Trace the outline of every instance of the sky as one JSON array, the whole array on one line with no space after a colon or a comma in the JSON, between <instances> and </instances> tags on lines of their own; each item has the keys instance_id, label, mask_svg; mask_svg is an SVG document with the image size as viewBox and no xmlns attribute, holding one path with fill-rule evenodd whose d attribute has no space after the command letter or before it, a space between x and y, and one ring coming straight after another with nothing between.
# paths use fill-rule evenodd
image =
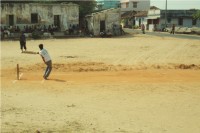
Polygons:
<instances>
[{"instance_id":1,"label":"sky","mask_svg":"<svg viewBox=\"0 0 200 133\"><path fill-rule=\"evenodd\" d=\"M167 0L167 9L195 9L193 8L197 9L200 9L200 0ZM155 6L161 9L165 9L165 6L166 0L150 0L151 2L151 6Z\"/></svg>"}]
</instances>

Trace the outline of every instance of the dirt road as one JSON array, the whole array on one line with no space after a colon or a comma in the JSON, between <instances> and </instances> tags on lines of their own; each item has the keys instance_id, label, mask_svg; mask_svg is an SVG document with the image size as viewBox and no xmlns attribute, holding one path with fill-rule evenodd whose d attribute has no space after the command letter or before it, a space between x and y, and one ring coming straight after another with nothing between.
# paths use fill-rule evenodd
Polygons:
<instances>
[{"instance_id":1,"label":"dirt road","mask_svg":"<svg viewBox=\"0 0 200 133\"><path fill-rule=\"evenodd\" d=\"M155 37L144 35L133 34L119 38L108 38L110 39L94 38L60 39L27 41L28 50L33 51L39 51L38 44L43 43L45 47L49 52L53 61L53 69L48 81L42 78L45 67L39 55L24 54L20 53L19 42L15 41L7 41L1 42L1 133L22 132L35 132L39 131L43 133L120 133L200 133L200 59L200 41L196 40L178 39L163 37ZM20 80L16 80L16 64L20 64Z\"/></svg>"}]
</instances>

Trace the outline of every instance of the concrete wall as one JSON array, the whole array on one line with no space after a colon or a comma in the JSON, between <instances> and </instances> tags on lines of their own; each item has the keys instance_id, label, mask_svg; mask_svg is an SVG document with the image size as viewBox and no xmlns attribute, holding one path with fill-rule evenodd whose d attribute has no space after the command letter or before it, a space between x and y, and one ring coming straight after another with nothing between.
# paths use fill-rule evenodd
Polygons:
<instances>
[{"instance_id":1,"label":"concrete wall","mask_svg":"<svg viewBox=\"0 0 200 133\"><path fill-rule=\"evenodd\" d=\"M151 16L160 16L161 11L159 9L157 10L151 9L153 10L149 10L148 13L149 18Z\"/></svg>"},{"instance_id":2,"label":"concrete wall","mask_svg":"<svg viewBox=\"0 0 200 133\"><path fill-rule=\"evenodd\" d=\"M106 32L111 31L109 32L113 32L113 26L114 24L118 26L119 28L121 20L120 9L108 9L110 10L105 10L100 12L94 13L90 16L86 17L86 19L88 23L88 25L87 25L90 32L94 34L96 36L98 36L100 32L100 21L105 21L105 28Z\"/></svg>"},{"instance_id":3,"label":"concrete wall","mask_svg":"<svg viewBox=\"0 0 200 133\"><path fill-rule=\"evenodd\" d=\"M172 21L171 22L167 22L168 27L170 27L174 24L179 27L186 27L190 28L195 27L199 27L200 26L198 22L198 20L196 25L194 25L192 23L192 18L184 18L183 21L183 25L179 25L178 21L179 23L179 19L178 18L174 18L170 20ZM160 20L160 25L164 25L165 23L165 19L163 18L161 19Z\"/></svg>"},{"instance_id":4,"label":"concrete wall","mask_svg":"<svg viewBox=\"0 0 200 133\"><path fill-rule=\"evenodd\" d=\"M186 27L190 28L195 27L200 27L200 20L197 20L197 21L196 25L193 25L192 22L192 17L191 13L187 10L181 11L183 10L178 11L180 10L176 10L175 9L174 14L172 13L174 12L170 10L171 15L175 15L173 16L177 15L177 18L173 17L169 17L171 18L171 21L167 22L168 27L171 27L174 23L176 26L177 27ZM160 24L156 25L157 30L160 30L165 27L165 11L157 9L158 10L149 10L148 13L148 19L154 19L159 18L159 23ZM155 25L153 24L149 24L149 29L150 31L154 29ZM179 17L183 18L183 25L179 25ZM188 11L191 14L186 14ZM185 14L181 14L183 11ZM182 17L185 15L186 15L186 17ZM169 13L168 16L170 15Z\"/></svg>"},{"instance_id":5,"label":"concrete wall","mask_svg":"<svg viewBox=\"0 0 200 133\"><path fill-rule=\"evenodd\" d=\"M137 11L148 11L150 8L150 0L122 0L120 1L121 3L121 11L123 12L130 11L134 11L132 10ZM133 2L137 2L137 8L134 8L133 6ZM129 2L129 7L126 7L126 2Z\"/></svg>"},{"instance_id":6,"label":"concrete wall","mask_svg":"<svg viewBox=\"0 0 200 133\"><path fill-rule=\"evenodd\" d=\"M183 20L183 27L187 27L191 28L193 26L192 23L192 19L188 19L186 18L184 19Z\"/></svg>"},{"instance_id":7,"label":"concrete wall","mask_svg":"<svg viewBox=\"0 0 200 133\"><path fill-rule=\"evenodd\" d=\"M198 19L197 22L196 27L200 27L200 19Z\"/></svg>"},{"instance_id":8,"label":"concrete wall","mask_svg":"<svg viewBox=\"0 0 200 133\"><path fill-rule=\"evenodd\" d=\"M144 24L147 28L147 17L135 17L135 25L137 26L141 25L139 23L141 19L141 24Z\"/></svg>"},{"instance_id":9,"label":"concrete wall","mask_svg":"<svg viewBox=\"0 0 200 133\"><path fill-rule=\"evenodd\" d=\"M79 6L75 4L42 4L30 3L22 4L24 3L16 4L18 3L12 4L1 3L1 25L4 26L9 26L8 15L14 15L14 24L15 26L19 26L21 30L26 25L46 25L46 26L54 24L54 15L59 15L60 17L60 26L61 30L65 30L68 29L70 23L71 24L78 24L79 22ZM31 23L31 14L33 13L37 13L38 15L38 23Z\"/></svg>"}]
</instances>

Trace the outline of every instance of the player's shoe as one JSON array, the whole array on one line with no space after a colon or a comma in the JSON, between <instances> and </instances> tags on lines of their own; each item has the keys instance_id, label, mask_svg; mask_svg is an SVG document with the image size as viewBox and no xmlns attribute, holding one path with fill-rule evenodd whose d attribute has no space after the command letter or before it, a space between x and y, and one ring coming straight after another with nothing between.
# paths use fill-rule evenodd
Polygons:
<instances>
[{"instance_id":1,"label":"player's shoe","mask_svg":"<svg viewBox=\"0 0 200 133\"><path fill-rule=\"evenodd\" d=\"M46 80L48 80L46 76L44 76L42 77Z\"/></svg>"}]
</instances>

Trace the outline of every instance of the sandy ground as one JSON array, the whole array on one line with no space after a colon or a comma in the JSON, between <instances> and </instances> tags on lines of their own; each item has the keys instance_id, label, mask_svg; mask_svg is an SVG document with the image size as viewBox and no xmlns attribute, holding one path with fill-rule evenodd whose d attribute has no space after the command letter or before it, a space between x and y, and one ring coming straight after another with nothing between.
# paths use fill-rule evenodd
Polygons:
<instances>
[{"instance_id":1,"label":"sandy ground","mask_svg":"<svg viewBox=\"0 0 200 133\"><path fill-rule=\"evenodd\" d=\"M43 79L42 77L45 67L39 55L25 54L20 53L19 45L19 41L1 41L1 133L32 133L36 132L49 133L200 133L200 41L195 40L164 38L136 34L138 35L129 35L118 38L87 38L65 39L35 40L31 40L27 41L27 46L29 51L38 51L38 44L43 43L45 47L49 52L53 61L53 69L48 81ZM16 66L18 63L20 67L20 80L16 80Z\"/></svg>"}]
</instances>

